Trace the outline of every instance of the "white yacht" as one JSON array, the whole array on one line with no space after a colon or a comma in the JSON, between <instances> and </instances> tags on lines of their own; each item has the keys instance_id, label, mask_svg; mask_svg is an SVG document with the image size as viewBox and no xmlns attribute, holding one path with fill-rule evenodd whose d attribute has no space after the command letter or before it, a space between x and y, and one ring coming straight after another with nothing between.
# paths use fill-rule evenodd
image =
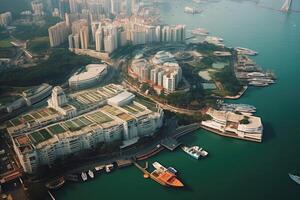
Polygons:
<instances>
[{"instance_id":1,"label":"white yacht","mask_svg":"<svg viewBox=\"0 0 300 200\"><path fill-rule=\"evenodd\" d=\"M90 170L89 169L88 174L90 177L90 178L94 178L94 173Z\"/></svg>"},{"instance_id":2,"label":"white yacht","mask_svg":"<svg viewBox=\"0 0 300 200\"><path fill-rule=\"evenodd\" d=\"M182 150L185 152L189 155L196 159L199 159L201 157L206 157L208 154L209 153L198 146L186 147L188 146L184 146L183 145Z\"/></svg>"},{"instance_id":3,"label":"white yacht","mask_svg":"<svg viewBox=\"0 0 300 200\"><path fill-rule=\"evenodd\" d=\"M87 180L87 174L84 172L82 172L81 175L82 180L85 181Z\"/></svg>"},{"instance_id":4,"label":"white yacht","mask_svg":"<svg viewBox=\"0 0 300 200\"><path fill-rule=\"evenodd\" d=\"M290 173L288 174L290 178L298 184L300 184L300 177L296 175Z\"/></svg>"}]
</instances>

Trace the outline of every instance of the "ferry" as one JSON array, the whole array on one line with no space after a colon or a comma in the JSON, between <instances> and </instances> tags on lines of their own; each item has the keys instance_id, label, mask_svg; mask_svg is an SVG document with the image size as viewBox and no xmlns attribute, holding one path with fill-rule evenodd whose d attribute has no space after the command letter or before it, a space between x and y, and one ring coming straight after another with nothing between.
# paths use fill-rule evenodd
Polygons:
<instances>
[{"instance_id":1,"label":"ferry","mask_svg":"<svg viewBox=\"0 0 300 200\"><path fill-rule=\"evenodd\" d=\"M171 172L166 168L159 163L157 162L155 162L152 164L155 169L151 174L154 180L163 185L173 187L179 188L177 187L182 187L184 186L182 182L177 178L175 174Z\"/></svg>"},{"instance_id":2,"label":"ferry","mask_svg":"<svg viewBox=\"0 0 300 200\"><path fill-rule=\"evenodd\" d=\"M65 182L65 181L64 177L60 177L60 178L53 180L47 183L46 184L45 186L49 189L57 189L61 187L62 187Z\"/></svg>"},{"instance_id":3,"label":"ferry","mask_svg":"<svg viewBox=\"0 0 300 200\"><path fill-rule=\"evenodd\" d=\"M193 30L192 30L191 34L195 35L206 36L210 33L206 30L202 28L198 28Z\"/></svg>"},{"instance_id":4,"label":"ferry","mask_svg":"<svg viewBox=\"0 0 300 200\"><path fill-rule=\"evenodd\" d=\"M94 173L90 170L89 169L88 174L90 177L90 178L94 178Z\"/></svg>"},{"instance_id":5,"label":"ferry","mask_svg":"<svg viewBox=\"0 0 300 200\"><path fill-rule=\"evenodd\" d=\"M196 159L199 159L201 157L206 157L208 154L209 153L198 146L186 147L188 146L184 146L183 145L182 150L192 157Z\"/></svg>"},{"instance_id":6,"label":"ferry","mask_svg":"<svg viewBox=\"0 0 300 200\"><path fill-rule=\"evenodd\" d=\"M225 111L237 112L250 113L255 113L256 111L256 107L252 106L253 105L243 104L233 104L225 103L221 103L220 106L220 110Z\"/></svg>"},{"instance_id":7,"label":"ferry","mask_svg":"<svg viewBox=\"0 0 300 200\"><path fill-rule=\"evenodd\" d=\"M300 184L300 176L298 176L290 173L288 174L290 178L298 184Z\"/></svg>"},{"instance_id":8,"label":"ferry","mask_svg":"<svg viewBox=\"0 0 300 200\"><path fill-rule=\"evenodd\" d=\"M82 172L81 175L82 180L85 181L87 180L87 174L84 172Z\"/></svg>"},{"instance_id":9,"label":"ferry","mask_svg":"<svg viewBox=\"0 0 300 200\"><path fill-rule=\"evenodd\" d=\"M235 49L238 53L239 54L247 55L252 56L258 55L258 52L255 51L247 48L241 47L236 47Z\"/></svg>"}]
</instances>

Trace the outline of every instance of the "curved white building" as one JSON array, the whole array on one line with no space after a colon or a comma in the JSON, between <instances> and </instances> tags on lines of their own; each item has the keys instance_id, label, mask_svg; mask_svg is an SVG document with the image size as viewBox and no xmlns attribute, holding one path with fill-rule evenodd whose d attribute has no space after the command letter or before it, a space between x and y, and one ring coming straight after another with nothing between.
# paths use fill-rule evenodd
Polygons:
<instances>
[{"instance_id":1,"label":"curved white building","mask_svg":"<svg viewBox=\"0 0 300 200\"><path fill-rule=\"evenodd\" d=\"M105 64L90 64L86 66L85 71L80 73L78 72L73 75L69 80L69 86L72 88L83 88L92 85L96 83L104 77L107 73L107 65Z\"/></svg>"}]
</instances>

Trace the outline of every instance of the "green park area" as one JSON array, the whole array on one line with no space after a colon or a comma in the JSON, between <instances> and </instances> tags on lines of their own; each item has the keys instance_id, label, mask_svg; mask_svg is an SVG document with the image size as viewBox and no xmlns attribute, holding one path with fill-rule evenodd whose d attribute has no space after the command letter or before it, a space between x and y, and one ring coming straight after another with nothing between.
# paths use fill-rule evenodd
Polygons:
<instances>
[{"instance_id":1,"label":"green park area","mask_svg":"<svg viewBox=\"0 0 300 200\"><path fill-rule=\"evenodd\" d=\"M27 68L16 68L8 69L4 75L4 73L0 74L0 85L5 86L27 86L38 85L45 82L55 85L64 83L74 71L81 67L81 66L89 64L95 60L85 56L81 56L74 54L67 49L52 49L49 55L49 59L43 60L33 67Z\"/></svg>"},{"instance_id":2,"label":"green park area","mask_svg":"<svg viewBox=\"0 0 300 200\"><path fill-rule=\"evenodd\" d=\"M49 48L49 38L46 36L41 36L43 37L38 37L34 38L31 40L29 42L28 48L30 52L35 53L37 54L46 52Z\"/></svg>"}]
</instances>

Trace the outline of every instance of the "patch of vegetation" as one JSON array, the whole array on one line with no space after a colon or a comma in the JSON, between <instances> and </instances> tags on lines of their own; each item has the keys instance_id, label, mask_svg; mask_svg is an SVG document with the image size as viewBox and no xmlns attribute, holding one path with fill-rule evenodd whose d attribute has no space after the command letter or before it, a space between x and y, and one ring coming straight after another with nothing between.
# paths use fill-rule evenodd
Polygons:
<instances>
[{"instance_id":1,"label":"patch of vegetation","mask_svg":"<svg viewBox=\"0 0 300 200\"><path fill-rule=\"evenodd\" d=\"M44 37L48 36L48 28L53 25L60 21L60 18L56 17L47 17L46 23L45 24L41 26L37 25L31 25L33 24L27 25L18 25L17 24L16 29L13 33L13 36L19 39L24 40L28 40L33 39L39 37Z\"/></svg>"},{"instance_id":2,"label":"patch of vegetation","mask_svg":"<svg viewBox=\"0 0 300 200\"><path fill-rule=\"evenodd\" d=\"M220 71L215 73L214 76L217 81L221 82L224 88L225 92L229 95L235 95L242 89L242 85L240 83L237 79L232 68L233 67L227 66L222 70Z\"/></svg>"},{"instance_id":3,"label":"patch of vegetation","mask_svg":"<svg viewBox=\"0 0 300 200\"><path fill-rule=\"evenodd\" d=\"M11 47L7 47L3 48L1 46L0 51L0 58L10 58L14 57L16 53L16 49Z\"/></svg>"},{"instance_id":4,"label":"patch of vegetation","mask_svg":"<svg viewBox=\"0 0 300 200\"><path fill-rule=\"evenodd\" d=\"M28 47L29 51L30 51L34 53L43 53L48 50L50 45L49 44L49 38L47 37L39 37L32 39L29 43Z\"/></svg>"},{"instance_id":5,"label":"patch of vegetation","mask_svg":"<svg viewBox=\"0 0 300 200\"><path fill-rule=\"evenodd\" d=\"M12 44L10 43L11 41L11 39L7 37L8 38L5 38L1 40L0 41L0 48L5 48L12 47Z\"/></svg>"},{"instance_id":6,"label":"patch of vegetation","mask_svg":"<svg viewBox=\"0 0 300 200\"><path fill-rule=\"evenodd\" d=\"M249 118L248 116L244 116L244 117L241 121L240 119L240 124L249 124L250 123Z\"/></svg>"},{"instance_id":7,"label":"patch of vegetation","mask_svg":"<svg viewBox=\"0 0 300 200\"><path fill-rule=\"evenodd\" d=\"M28 0L1 0L0 3L1 4L0 9L0 13L6 12L8 11L12 12L13 16L13 18L19 16L19 13L25 10L30 10L30 1Z\"/></svg>"},{"instance_id":8,"label":"patch of vegetation","mask_svg":"<svg viewBox=\"0 0 300 200\"><path fill-rule=\"evenodd\" d=\"M84 65L87 65L95 60L86 56L82 56L76 55L66 49L53 49L48 60L43 61L36 66L29 68L16 68L7 70L5 73L0 74L0 85L13 86L24 86L37 85L46 82L52 84L61 84L65 82L69 77L72 72L77 69Z\"/></svg>"}]
</instances>

